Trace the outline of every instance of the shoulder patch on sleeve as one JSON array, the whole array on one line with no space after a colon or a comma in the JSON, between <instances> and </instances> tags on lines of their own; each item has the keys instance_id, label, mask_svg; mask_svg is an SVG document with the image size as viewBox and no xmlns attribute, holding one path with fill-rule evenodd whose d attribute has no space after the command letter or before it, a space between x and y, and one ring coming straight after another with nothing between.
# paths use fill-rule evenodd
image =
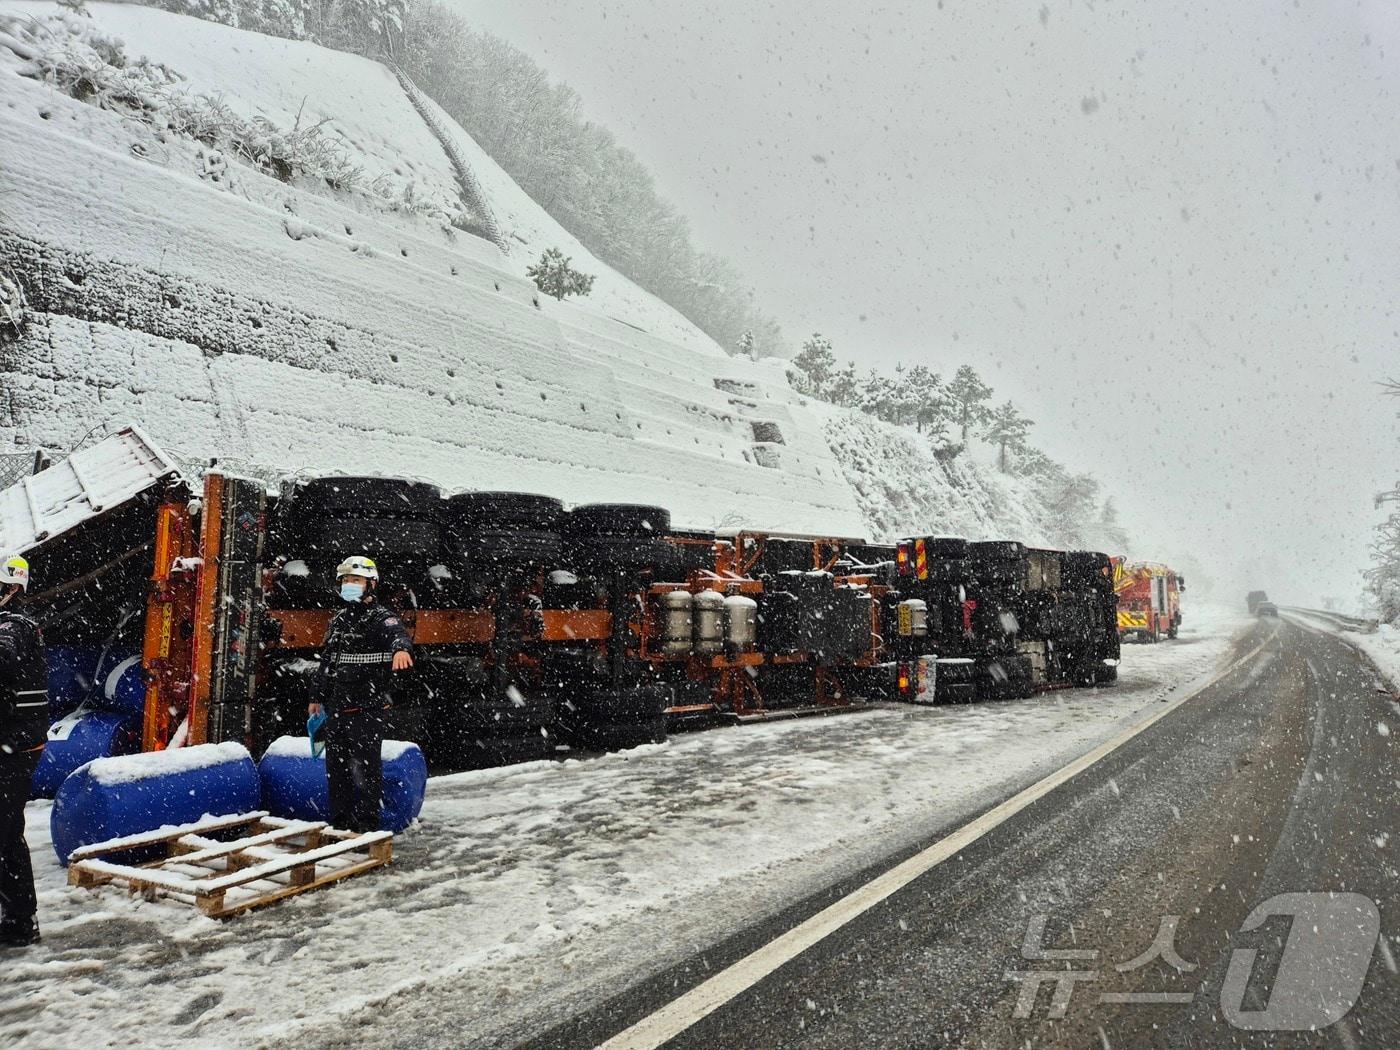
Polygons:
<instances>
[{"instance_id":1,"label":"shoulder patch on sleeve","mask_svg":"<svg viewBox=\"0 0 1400 1050\"><path fill-rule=\"evenodd\" d=\"M387 626L397 626L401 622L399 618L391 616L384 620L384 624Z\"/></svg>"}]
</instances>

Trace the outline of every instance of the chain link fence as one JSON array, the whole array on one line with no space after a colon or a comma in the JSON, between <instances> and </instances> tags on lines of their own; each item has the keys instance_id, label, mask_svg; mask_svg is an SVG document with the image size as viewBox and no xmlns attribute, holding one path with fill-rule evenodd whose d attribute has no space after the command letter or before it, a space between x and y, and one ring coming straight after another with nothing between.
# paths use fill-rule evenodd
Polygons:
<instances>
[{"instance_id":1,"label":"chain link fence","mask_svg":"<svg viewBox=\"0 0 1400 1050\"><path fill-rule=\"evenodd\" d=\"M36 457L32 453L20 453L0 454L0 491L16 484L23 478L32 475Z\"/></svg>"}]
</instances>

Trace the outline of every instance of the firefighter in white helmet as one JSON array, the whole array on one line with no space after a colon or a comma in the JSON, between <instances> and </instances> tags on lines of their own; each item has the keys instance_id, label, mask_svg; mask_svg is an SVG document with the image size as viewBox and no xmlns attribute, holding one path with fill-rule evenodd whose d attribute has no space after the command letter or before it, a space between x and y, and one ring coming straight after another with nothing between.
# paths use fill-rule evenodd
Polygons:
<instances>
[{"instance_id":1,"label":"firefighter in white helmet","mask_svg":"<svg viewBox=\"0 0 1400 1050\"><path fill-rule=\"evenodd\" d=\"M309 715L326 714L325 735L331 825L363 833L379 829L382 785L381 749L391 702L394 674L412 668L412 644L399 614L375 601L380 572L372 559L361 555L346 558L336 569L340 596L346 604L332 619L320 653L320 665L314 680Z\"/></svg>"},{"instance_id":2,"label":"firefighter in white helmet","mask_svg":"<svg viewBox=\"0 0 1400 1050\"><path fill-rule=\"evenodd\" d=\"M29 582L29 563L19 555L0 556L0 947L22 947L39 941L31 856L24 835L24 807L29 798L33 773L45 744L48 724L47 663L40 626L17 608L27 593Z\"/></svg>"}]
</instances>

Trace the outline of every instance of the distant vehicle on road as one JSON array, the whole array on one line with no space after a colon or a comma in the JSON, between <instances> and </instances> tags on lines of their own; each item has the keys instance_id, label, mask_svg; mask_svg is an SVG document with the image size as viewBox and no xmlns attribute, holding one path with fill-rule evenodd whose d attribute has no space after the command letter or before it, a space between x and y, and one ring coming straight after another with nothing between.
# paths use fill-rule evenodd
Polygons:
<instances>
[{"instance_id":1,"label":"distant vehicle on road","mask_svg":"<svg viewBox=\"0 0 1400 1050\"><path fill-rule=\"evenodd\" d=\"M1260 603L1268 601L1268 597L1265 591L1261 590L1253 590L1247 596L1247 602L1250 614L1255 614Z\"/></svg>"},{"instance_id":2,"label":"distant vehicle on road","mask_svg":"<svg viewBox=\"0 0 1400 1050\"><path fill-rule=\"evenodd\" d=\"M1265 600L1258 602L1255 607L1255 611L1258 616L1268 616L1277 617L1279 614L1278 608L1275 603Z\"/></svg>"}]
</instances>

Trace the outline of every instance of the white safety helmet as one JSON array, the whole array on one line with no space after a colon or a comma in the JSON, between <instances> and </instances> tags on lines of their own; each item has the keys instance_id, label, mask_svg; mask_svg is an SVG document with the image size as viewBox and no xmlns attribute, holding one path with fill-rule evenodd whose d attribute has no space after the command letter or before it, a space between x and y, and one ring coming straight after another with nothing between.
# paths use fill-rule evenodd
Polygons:
<instances>
[{"instance_id":1,"label":"white safety helmet","mask_svg":"<svg viewBox=\"0 0 1400 1050\"><path fill-rule=\"evenodd\" d=\"M341 562L336 571L337 580L349 575L362 576L374 581L379 581L379 573L375 562L370 558L363 556L351 556Z\"/></svg>"},{"instance_id":2,"label":"white safety helmet","mask_svg":"<svg viewBox=\"0 0 1400 1050\"><path fill-rule=\"evenodd\" d=\"M29 580L29 564L26 559L18 555L13 555L5 558L0 564L0 584L16 584L23 590L27 591Z\"/></svg>"}]
</instances>

